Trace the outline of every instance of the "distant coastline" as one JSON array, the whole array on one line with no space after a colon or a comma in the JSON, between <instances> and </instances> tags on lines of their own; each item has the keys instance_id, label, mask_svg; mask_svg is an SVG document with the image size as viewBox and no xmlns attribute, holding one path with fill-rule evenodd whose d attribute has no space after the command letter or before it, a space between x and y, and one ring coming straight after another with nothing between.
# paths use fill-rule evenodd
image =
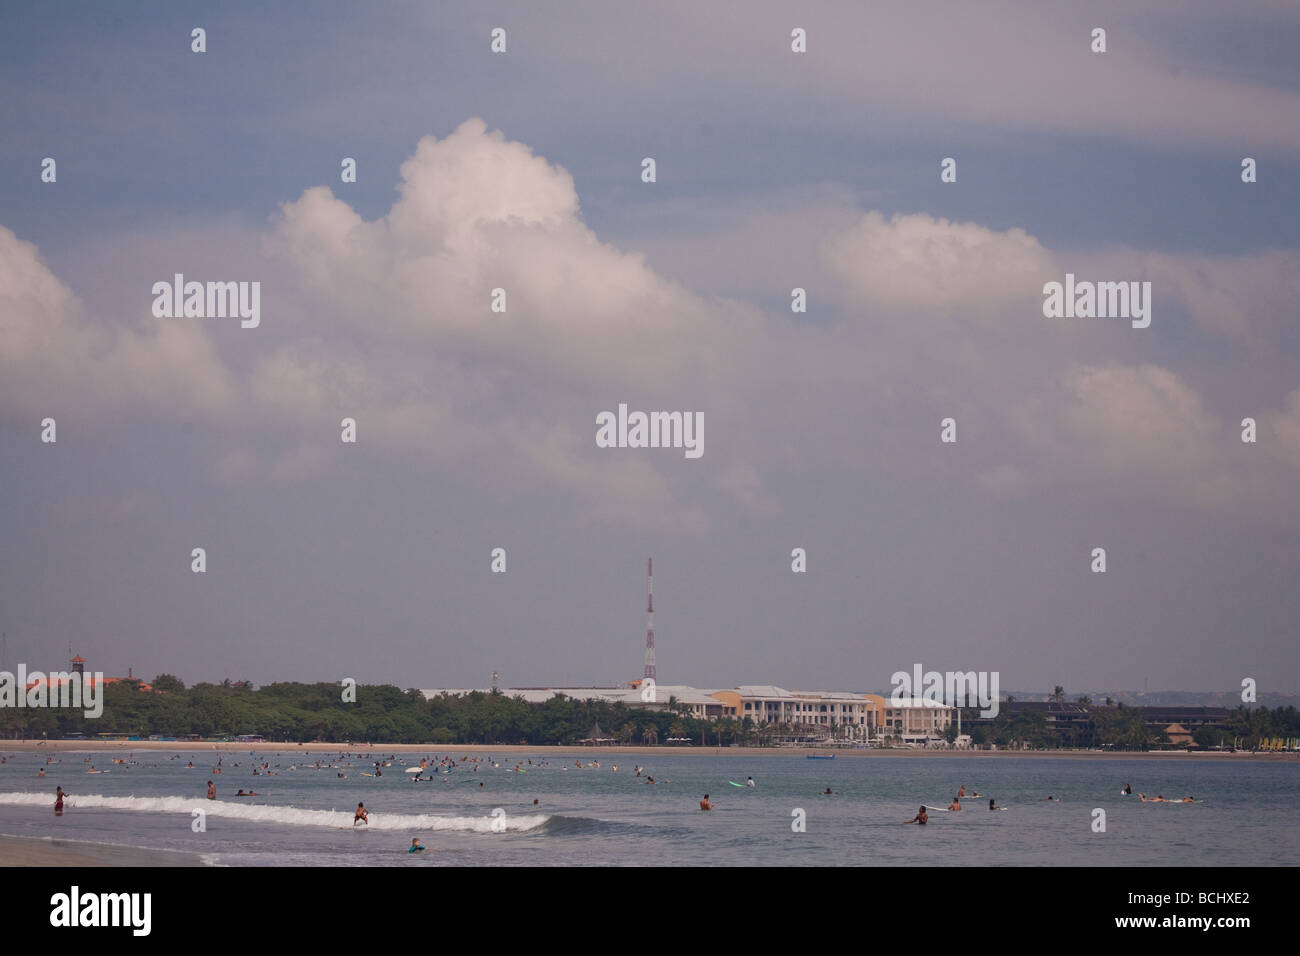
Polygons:
<instances>
[{"instance_id":1,"label":"distant coastline","mask_svg":"<svg viewBox=\"0 0 1300 956\"><path fill-rule=\"evenodd\" d=\"M795 747L618 746L443 744L399 744L375 742L251 743L196 741L100 741L60 740L56 741L0 740L0 752L80 753L150 751L181 753L235 753L249 751L261 753L334 754L349 752L383 752L395 754L536 754L545 755L622 754L640 756L691 755L763 757L834 753L837 758L914 757L961 757L998 758L1012 757L1098 759L1243 759L1300 762L1300 753L1235 751L1130 751L1066 750L880 749L819 748Z\"/></svg>"}]
</instances>

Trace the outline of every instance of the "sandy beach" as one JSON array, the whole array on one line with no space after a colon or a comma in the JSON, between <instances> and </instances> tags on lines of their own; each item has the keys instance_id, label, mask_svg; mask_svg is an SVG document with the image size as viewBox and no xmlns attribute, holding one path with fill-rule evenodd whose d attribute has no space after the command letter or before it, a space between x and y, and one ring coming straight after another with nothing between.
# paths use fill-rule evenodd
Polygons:
<instances>
[{"instance_id":1,"label":"sandy beach","mask_svg":"<svg viewBox=\"0 0 1300 956\"><path fill-rule=\"evenodd\" d=\"M0 867L105 867L146 866L150 867L199 866L205 865L198 855L187 853L54 839L50 840L0 835Z\"/></svg>"},{"instance_id":2,"label":"sandy beach","mask_svg":"<svg viewBox=\"0 0 1300 956\"><path fill-rule=\"evenodd\" d=\"M638 756L691 755L763 757L834 753L837 758L933 757L938 758L969 757L994 759L1010 757L1056 759L1235 759L1300 761L1300 753L1267 753L1204 751L1148 751L1053 750L1041 751L1001 750L840 749L751 747L651 746L578 746L403 744L358 742L322 743L252 743L161 741L62 741L0 740L0 752L89 753L102 752L115 754L146 751L178 753L218 753L329 754L371 752L393 754L504 754L554 756L598 753Z\"/></svg>"}]
</instances>

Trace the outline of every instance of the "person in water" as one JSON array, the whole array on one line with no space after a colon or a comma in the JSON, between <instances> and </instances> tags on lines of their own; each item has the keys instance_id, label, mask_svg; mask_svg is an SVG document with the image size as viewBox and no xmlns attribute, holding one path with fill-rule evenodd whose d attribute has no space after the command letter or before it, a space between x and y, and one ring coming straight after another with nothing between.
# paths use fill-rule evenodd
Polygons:
<instances>
[{"instance_id":1,"label":"person in water","mask_svg":"<svg viewBox=\"0 0 1300 956\"><path fill-rule=\"evenodd\" d=\"M62 814L64 807L64 799L66 795L61 786L57 786L56 789L54 809L56 814Z\"/></svg>"},{"instance_id":2,"label":"person in water","mask_svg":"<svg viewBox=\"0 0 1300 956\"><path fill-rule=\"evenodd\" d=\"M700 802L700 807L701 811L709 811L714 808L709 798L709 794L705 794L703 799Z\"/></svg>"},{"instance_id":3,"label":"person in water","mask_svg":"<svg viewBox=\"0 0 1300 956\"><path fill-rule=\"evenodd\" d=\"M1132 795L1131 785L1127 781L1124 785L1122 792L1123 795Z\"/></svg>"},{"instance_id":4,"label":"person in water","mask_svg":"<svg viewBox=\"0 0 1300 956\"><path fill-rule=\"evenodd\" d=\"M427 849L421 843L418 837L412 839L412 844L407 853L415 853L424 851Z\"/></svg>"},{"instance_id":5,"label":"person in water","mask_svg":"<svg viewBox=\"0 0 1300 956\"><path fill-rule=\"evenodd\" d=\"M823 795L833 795L833 792L831 788L827 787L823 792Z\"/></svg>"},{"instance_id":6,"label":"person in water","mask_svg":"<svg viewBox=\"0 0 1300 956\"><path fill-rule=\"evenodd\" d=\"M217 795L215 785L213 781L209 779L207 787L207 799L211 800L215 800Z\"/></svg>"},{"instance_id":7,"label":"person in water","mask_svg":"<svg viewBox=\"0 0 1300 956\"><path fill-rule=\"evenodd\" d=\"M360 823L364 823L368 824L368 813L363 802L359 802L354 815L354 827Z\"/></svg>"},{"instance_id":8,"label":"person in water","mask_svg":"<svg viewBox=\"0 0 1300 956\"><path fill-rule=\"evenodd\" d=\"M989 803L989 810L998 810L1003 808L996 806L994 799L990 798Z\"/></svg>"},{"instance_id":9,"label":"person in water","mask_svg":"<svg viewBox=\"0 0 1300 956\"><path fill-rule=\"evenodd\" d=\"M959 801L959 794L958 796L954 796L953 800L948 809L951 811L961 811L962 807Z\"/></svg>"},{"instance_id":10,"label":"person in water","mask_svg":"<svg viewBox=\"0 0 1300 956\"><path fill-rule=\"evenodd\" d=\"M755 788L756 784L752 777L752 776L747 777L746 786L751 788Z\"/></svg>"},{"instance_id":11,"label":"person in water","mask_svg":"<svg viewBox=\"0 0 1300 956\"><path fill-rule=\"evenodd\" d=\"M957 796L959 798L966 795L966 789L963 784L959 789Z\"/></svg>"},{"instance_id":12,"label":"person in water","mask_svg":"<svg viewBox=\"0 0 1300 956\"><path fill-rule=\"evenodd\" d=\"M914 823L920 825L926 825L928 821L928 817L925 806L923 804L918 810L917 815L909 821L905 821L906 824L910 824Z\"/></svg>"}]
</instances>

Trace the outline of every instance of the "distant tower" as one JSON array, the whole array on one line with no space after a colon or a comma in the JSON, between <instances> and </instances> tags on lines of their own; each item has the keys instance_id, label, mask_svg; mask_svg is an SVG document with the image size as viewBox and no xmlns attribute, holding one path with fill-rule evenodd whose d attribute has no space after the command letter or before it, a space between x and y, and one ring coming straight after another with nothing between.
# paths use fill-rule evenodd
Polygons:
<instances>
[{"instance_id":1,"label":"distant tower","mask_svg":"<svg viewBox=\"0 0 1300 956\"><path fill-rule=\"evenodd\" d=\"M499 676L497 672L493 671L491 675L492 683L492 689L495 693L499 688Z\"/></svg>"},{"instance_id":2,"label":"distant tower","mask_svg":"<svg viewBox=\"0 0 1300 956\"><path fill-rule=\"evenodd\" d=\"M72 672L83 675L84 677L84 668L85 660L78 655L70 658L70 664Z\"/></svg>"},{"instance_id":3,"label":"distant tower","mask_svg":"<svg viewBox=\"0 0 1300 956\"><path fill-rule=\"evenodd\" d=\"M646 640L645 660L643 678L656 680L655 648L653 618L653 584L652 557L648 561L648 624Z\"/></svg>"}]
</instances>

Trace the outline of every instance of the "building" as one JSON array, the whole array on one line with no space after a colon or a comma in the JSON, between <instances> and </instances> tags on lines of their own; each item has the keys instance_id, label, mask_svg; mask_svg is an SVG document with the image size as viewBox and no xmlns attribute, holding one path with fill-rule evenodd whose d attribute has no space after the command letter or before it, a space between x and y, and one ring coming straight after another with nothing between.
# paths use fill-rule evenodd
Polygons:
<instances>
[{"instance_id":1,"label":"building","mask_svg":"<svg viewBox=\"0 0 1300 956\"><path fill-rule=\"evenodd\" d=\"M898 736L906 743L926 745L940 740L954 720L956 708L946 704L927 701L921 698L902 699L895 702L892 698L884 703L884 731L887 736Z\"/></svg>"},{"instance_id":2,"label":"building","mask_svg":"<svg viewBox=\"0 0 1300 956\"><path fill-rule=\"evenodd\" d=\"M735 692L739 715L759 725L787 725L806 736L864 742L875 736L882 700L878 695L824 691L791 691L771 685L741 685Z\"/></svg>"}]
</instances>

